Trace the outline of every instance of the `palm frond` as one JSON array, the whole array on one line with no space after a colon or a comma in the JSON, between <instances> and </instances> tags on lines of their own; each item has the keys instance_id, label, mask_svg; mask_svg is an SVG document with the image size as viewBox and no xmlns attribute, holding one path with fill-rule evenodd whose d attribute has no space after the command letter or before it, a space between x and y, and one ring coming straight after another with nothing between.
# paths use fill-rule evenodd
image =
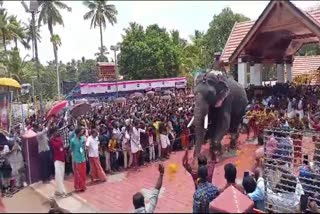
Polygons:
<instances>
[{"instance_id":1,"label":"palm frond","mask_svg":"<svg viewBox=\"0 0 320 214\"><path fill-rule=\"evenodd\" d=\"M91 20L90 28L91 30L94 26L95 28L95 14L94 16Z\"/></svg>"},{"instance_id":2,"label":"palm frond","mask_svg":"<svg viewBox=\"0 0 320 214\"><path fill-rule=\"evenodd\" d=\"M52 24L54 25L58 24L64 26L64 22L61 14L57 8L53 7L52 6L52 11L51 15L52 13L51 19L52 17Z\"/></svg>"},{"instance_id":3,"label":"palm frond","mask_svg":"<svg viewBox=\"0 0 320 214\"><path fill-rule=\"evenodd\" d=\"M91 10L88 12L83 16L84 20L86 20L91 19L94 15L95 11L93 10Z\"/></svg>"},{"instance_id":4,"label":"palm frond","mask_svg":"<svg viewBox=\"0 0 320 214\"><path fill-rule=\"evenodd\" d=\"M60 9L65 9L69 12L73 11L71 10L73 9L66 4L60 1L52 1L54 2L54 6L55 5Z\"/></svg>"},{"instance_id":5,"label":"palm frond","mask_svg":"<svg viewBox=\"0 0 320 214\"><path fill-rule=\"evenodd\" d=\"M48 16L47 16L45 8L44 7L41 11L40 9L40 12L38 20L38 25L41 25L41 23L46 24L48 23Z\"/></svg>"},{"instance_id":6,"label":"palm frond","mask_svg":"<svg viewBox=\"0 0 320 214\"><path fill-rule=\"evenodd\" d=\"M117 23L117 19L118 11L116 10L115 5L105 5L104 9L105 11L104 13L108 20L111 25L113 25Z\"/></svg>"},{"instance_id":7,"label":"palm frond","mask_svg":"<svg viewBox=\"0 0 320 214\"><path fill-rule=\"evenodd\" d=\"M29 9L25 1L21 1L21 3L27 13L29 10Z\"/></svg>"},{"instance_id":8,"label":"palm frond","mask_svg":"<svg viewBox=\"0 0 320 214\"><path fill-rule=\"evenodd\" d=\"M83 1L83 4L91 10L84 15L84 20L91 19L91 21L90 28L94 27L95 28L99 26L101 26L106 29L107 20L111 25L113 25L118 22L116 17L118 13L115 6L107 4L107 1L103 0L95 0L93 1Z\"/></svg>"},{"instance_id":9,"label":"palm frond","mask_svg":"<svg viewBox=\"0 0 320 214\"><path fill-rule=\"evenodd\" d=\"M83 2L84 6L88 7L90 10L93 10L97 8L97 4L95 2L91 1L85 1Z\"/></svg>"}]
</instances>

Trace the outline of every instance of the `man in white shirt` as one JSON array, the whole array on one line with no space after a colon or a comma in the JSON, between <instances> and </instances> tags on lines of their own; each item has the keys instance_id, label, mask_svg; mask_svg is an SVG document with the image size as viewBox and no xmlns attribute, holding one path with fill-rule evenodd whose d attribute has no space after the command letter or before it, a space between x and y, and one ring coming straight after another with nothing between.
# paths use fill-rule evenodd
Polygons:
<instances>
[{"instance_id":1,"label":"man in white shirt","mask_svg":"<svg viewBox=\"0 0 320 214\"><path fill-rule=\"evenodd\" d=\"M122 135L117 123L116 121L113 125L113 129L112 133L115 134L115 135L117 142L122 142L120 140L122 139L120 139Z\"/></svg>"},{"instance_id":2,"label":"man in white shirt","mask_svg":"<svg viewBox=\"0 0 320 214\"><path fill-rule=\"evenodd\" d=\"M94 129L91 131L91 135L88 138L86 144L88 152L89 161L90 167L90 174L92 182L98 181L101 182L105 182L106 180L106 176L101 166L99 156L99 144L100 144L98 136L98 132Z\"/></svg>"},{"instance_id":3,"label":"man in white shirt","mask_svg":"<svg viewBox=\"0 0 320 214\"><path fill-rule=\"evenodd\" d=\"M133 195L133 204L135 208L134 214L135 213L154 213L158 200L159 195L162 184L164 172L164 166L161 164L159 164L159 168L158 169L160 174L156 184L155 188L151 193L151 195L149 199L149 203L145 205L144 196L139 192Z\"/></svg>"},{"instance_id":4,"label":"man in white shirt","mask_svg":"<svg viewBox=\"0 0 320 214\"><path fill-rule=\"evenodd\" d=\"M129 131L128 127L122 127L122 132L121 130L122 136L122 148L124 159L124 168L131 167L132 163L132 156L130 146L130 138ZM129 157L129 164L128 161L128 155Z\"/></svg>"},{"instance_id":5,"label":"man in white shirt","mask_svg":"<svg viewBox=\"0 0 320 214\"><path fill-rule=\"evenodd\" d=\"M134 124L134 125L131 131L131 151L133 155L133 158L134 166L136 169L137 171L138 167L138 162L141 151L143 151L142 147L140 143L140 132L145 133L145 130L142 129L138 127L139 124L136 120Z\"/></svg>"},{"instance_id":6,"label":"man in white shirt","mask_svg":"<svg viewBox=\"0 0 320 214\"><path fill-rule=\"evenodd\" d=\"M168 158L168 150L170 145L170 141L168 137L168 135L164 134L160 134L160 141L162 149L163 158Z\"/></svg>"}]
</instances>

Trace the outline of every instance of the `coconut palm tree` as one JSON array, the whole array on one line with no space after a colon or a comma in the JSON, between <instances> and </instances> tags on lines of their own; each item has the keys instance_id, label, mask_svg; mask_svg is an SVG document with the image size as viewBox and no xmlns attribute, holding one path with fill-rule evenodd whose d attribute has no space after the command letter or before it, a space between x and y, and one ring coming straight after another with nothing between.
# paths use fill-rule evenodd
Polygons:
<instances>
[{"instance_id":1,"label":"coconut palm tree","mask_svg":"<svg viewBox=\"0 0 320 214\"><path fill-rule=\"evenodd\" d=\"M42 22L43 24L48 26L48 29L50 33L51 39L54 36L53 27L54 26L58 24L63 26L64 25L63 18L60 12L59 13L59 9L65 9L70 12L72 11L71 7L69 7L64 3L58 0L54 0L46 1L38 0L39 8L40 13L39 14L38 25L40 26ZM55 58L57 58L56 47L54 43L53 45L53 49Z\"/></svg>"},{"instance_id":2,"label":"coconut palm tree","mask_svg":"<svg viewBox=\"0 0 320 214\"><path fill-rule=\"evenodd\" d=\"M52 34L51 41L54 47L55 59L56 66L57 78L57 84L58 98L60 98L60 79L58 63L58 46L59 48L62 44L61 41L61 37L60 39L59 35L55 34L53 36Z\"/></svg>"},{"instance_id":3,"label":"coconut palm tree","mask_svg":"<svg viewBox=\"0 0 320 214\"><path fill-rule=\"evenodd\" d=\"M24 26L23 25L21 21L18 21L16 16L10 16L9 21L12 25L12 31L10 32L15 44L15 49L18 50L18 41L25 47L23 48L30 49L30 46L28 42L27 41L27 28Z\"/></svg>"},{"instance_id":4,"label":"coconut palm tree","mask_svg":"<svg viewBox=\"0 0 320 214\"><path fill-rule=\"evenodd\" d=\"M26 41L30 46L30 42L34 41L33 40L33 25L31 20L29 19L27 23L23 23L23 24L26 29ZM35 28L35 39L38 41L36 42L41 42L41 37L40 30L40 26L36 25ZM35 51L33 45L32 47L32 58L36 57L35 56Z\"/></svg>"},{"instance_id":5,"label":"coconut palm tree","mask_svg":"<svg viewBox=\"0 0 320 214\"><path fill-rule=\"evenodd\" d=\"M109 53L108 49L106 48L108 47L103 46L101 51L101 47L98 48L98 52L94 54L97 58L97 61L102 62L108 62L108 58L107 56Z\"/></svg>"},{"instance_id":6,"label":"coconut palm tree","mask_svg":"<svg viewBox=\"0 0 320 214\"><path fill-rule=\"evenodd\" d=\"M58 96L60 99L60 88L59 75L58 54L58 46L61 45L61 40L59 36L54 34L53 30L53 26L57 25L58 24L63 26L64 24L62 16L59 11L59 9L65 9L70 12L71 12L72 9L64 3L58 0L54 0L48 1L38 0L40 15L39 13L38 25L40 26L42 22L43 24L48 26L48 29L50 33L50 39L52 43L56 67L57 74L58 88Z\"/></svg>"},{"instance_id":7,"label":"coconut palm tree","mask_svg":"<svg viewBox=\"0 0 320 214\"><path fill-rule=\"evenodd\" d=\"M15 42L16 48L17 49L18 40L26 49L30 48L30 47L26 41L26 29L22 26L21 22L17 20L16 16L8 15L7 11L1 7L0 12L0 36L1 36L4 49L5 52L7 52L7 44L11 42L12 40Z\"/></svg>"},{"instance_id":8,"label":"coconut palm tree","mask_svg":"<svg viewBox=\"0 0 320 214\"><path fill-rule=\"evenodd\" d=\"M93 28L99 27L100 31L100 58L104 58L103 51L104 51L103 38L103 31L106 27L107 22L108 22L112 25L116 24L117 20L116 15L117 17L118 12L116 9L115 5L111 4L107 4L108 1L104 0L94 0L92 1L85 1L83 2L85 6L87 6L90 10L85 14L83 18L87 20L91 19L91 23L90 28L95 27Z\"/></svg>"},{"instance_id":9,"label":"coconut palm tree","mask_svg":"<svg viewBox=\"0 0 320 214\"><path fill-rule=\"evenodd\" d=\"M9 21L11 17L10 17L5 9L1 8L0 11L0 32L2 40L2 43L4 48L4 52L7 52L7 45L11 38L8 38L11 36L11 32L14 28L13 24Z\"/></svg>"}]
</instances>

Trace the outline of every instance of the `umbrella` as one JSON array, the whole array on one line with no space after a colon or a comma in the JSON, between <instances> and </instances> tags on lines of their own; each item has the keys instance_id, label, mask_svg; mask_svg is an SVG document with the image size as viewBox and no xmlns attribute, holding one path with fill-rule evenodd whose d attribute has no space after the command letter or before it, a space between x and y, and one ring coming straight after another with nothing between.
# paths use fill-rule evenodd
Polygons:
<instances>
[{"instance_id":1,"label":"umbrella","mask_svg":"<svg viewBox=\"0 0 320 214\"><path fill-rule=\"evenodd\" d=\"M126 102L126 98L124 97L118 97L120 98L116 98L115 101L117 103L122 103Z\"/></svg>"},{"instance_id":2,"label":"umbrella","mask_svg":"<svg viewBox=\"0 0 320 214\"><path fill-rule=\"evenodd\" d=\"M0 78L0 86L4 86L9 87L16 88L20 89L21 87L21 86L15 79L9 78Z\"/></svg>"},{"instance_id":3,"label":"umbrella","mask_svg":"<svg viewBox=\"0 0 320 214\"><path fill-rule=\"evenodd\" d=\"M188 98L193 98L194 96L194 94L191 94L186 97Z\"/></svg>"},{"instance_id":4,"label":"umbrella","mask_svg":"<svg viewBox=\"0 0 320 214\"><path fill-rule=\"evenodd\" d=\"M130 98L136 98L143 97L143 94L139 92L136 92L132 94L131 93Z\"/></svg>"},{"instance_id":5,"label":"umbrella","mask_svg":"<svg viewBox=\"0 0 320 214\"><path fill-rule=\"evenodd\" d=\"M171 93L171 91L167 90L162 93L165 95L170 95Z\"/></svg>"},{"instance_id":6,"label":"umbrella","mask_svg":"<svg viewBox=\"0 0 320 214\"><path fill-rule=\"evenodd\" d=\"M75 117L80 116L85 114L91 110L91 105L87 103L81 103L74 105L71 110L70 113L71 111L71 115Z\"/></svg>"},{"instance_id":7,"label":"umbrella","mask_svg":"<svg viewBox=\"0 0 320 214\"><path fill-rule=\"evenodd\" d=\"M56 115L65 108L67 107L68 103L68 101L64 100L65 101L61 101L52 106L51 109L48 111L47 116L48 117Z\"/></svg>"},{"instance_id":8,"label":"umbrella","mask_svg":"<svg viewBox=\"0 0 320 214\"><path fill-rule=\"evenodd\" d=\"M150 96L152 96L156 93L153 91L148 91L146 94Z\"/></svg>"},{"instance_id":9,"label":"umbrella","mask_svg":"<svg viewBox=\"0 0 320 214\"><path fill-rule=\"evenodd\" d=\"M102 104L98 102L93 102L95 103L91 103L91 107L98 107L102 106Z\"/></svg>"},{"instance_id":10,"label":"umbrella","mask_svg":"<svg viewBox=\"0 0 320 214\"><path fill-rule=\"evenodd\" d=\"M162 95L161 99L166 100L170 100L171 98L171 96L167 95L163 96Z\"/></svg>"},{"instance_id":11,"label":"umbrella","mask_svg":"<svg viewBox=\"0 0 320 214\"><path fill-rule=\"evenodd\" d=\"M87 99L83 99L85 98L78 100L75 101L75 104L83 103L87 102Z\"/></svg>"}]
</instances>

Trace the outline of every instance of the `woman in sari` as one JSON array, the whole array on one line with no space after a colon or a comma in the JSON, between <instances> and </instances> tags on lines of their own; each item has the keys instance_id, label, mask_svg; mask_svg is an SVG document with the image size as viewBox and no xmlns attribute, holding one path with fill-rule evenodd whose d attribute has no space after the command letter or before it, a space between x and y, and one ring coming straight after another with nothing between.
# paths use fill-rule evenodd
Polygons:
<instances>
[{"instance_id":1,"label":"woman in sari","mask_svg":"<svg viewBox=\"0 0 320 214\"><path fill-rule=\"evenodd\" d=\"M72 154L74 168L74 185L75 191L85 191L86 189L86 165L85 146L84 129L82 128L78 128L75 130L75 134L71 141L70 146Z\"/></svg>"}]
</instances>

